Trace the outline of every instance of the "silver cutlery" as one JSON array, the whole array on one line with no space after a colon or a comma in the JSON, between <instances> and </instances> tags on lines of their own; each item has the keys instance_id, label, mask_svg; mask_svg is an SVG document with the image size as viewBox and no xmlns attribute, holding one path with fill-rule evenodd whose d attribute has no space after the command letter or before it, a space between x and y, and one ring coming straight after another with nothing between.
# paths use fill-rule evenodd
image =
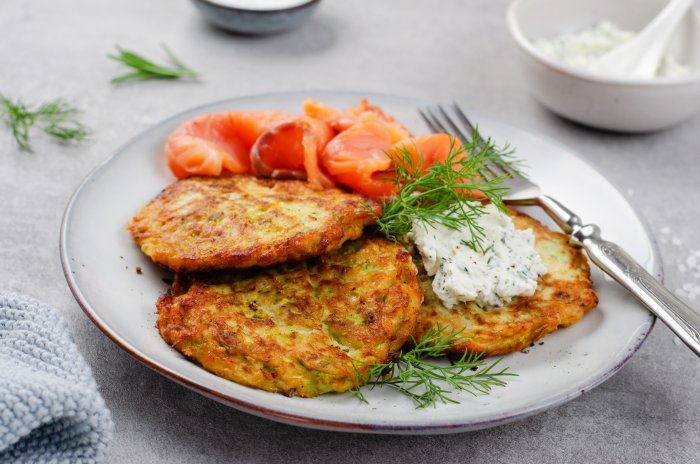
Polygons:
<instances>
[{"instance_id":1,"label":"silver cutlery","mask_svg":"<svg viewBox=\"0 0 700 464\"><path fill-rule=\"evenodd\" d=\"M502 166L489 162L488 167L480 174L488 180L497 177L505 177L505 184L510 190L504 198L504 202L511 205L539 206L552 218L563 231L570 235L571 244L585 249L591 261L629 291L676 334L696 355L700 356L700 315L677 298L651 275L617 244L602 239L599 227L594 224L584 224L581 218L555 199L544 194L538 185ZM469 142L475 128L458 105L454 104L450 111L439 105L434 109L428 108L418 111L432 131L451 134L465 142Z\"/></svg>"}]
</instances>

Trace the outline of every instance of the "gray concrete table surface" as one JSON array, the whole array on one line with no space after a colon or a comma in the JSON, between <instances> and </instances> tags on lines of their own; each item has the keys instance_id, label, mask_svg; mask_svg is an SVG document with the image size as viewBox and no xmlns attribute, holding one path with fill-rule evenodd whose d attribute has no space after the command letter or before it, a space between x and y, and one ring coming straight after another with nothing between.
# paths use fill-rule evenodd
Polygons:
<instances>
[{"instance_id":1,"label":"gray concrete table surface","mask_svg":"<svg viewBox=\"0 0 700 464\"><path fill-rule=\"evenodd\" d=\"M457 99L493 118L553 138L568 146L610 179L648 222L659 241L668 288L700 284L699 280L678 267L691 251L700 249L697 232L700 228L700 117L667 131L646 135L619 135L589 130L555 117L532 99L519 75L504 19L507 0L446 0L324 1L316 15L299 29L264 39L236 36L209 27L186 0L113 1L79 0L3 0L0 4L0 92L33 103L60 96L76 101L92 131L89 142L65 148L36 135L33 154L18 152L5 127L0 128L0 287L30 294L52 304L68 319L78 346L90 364L116 424L110 463L288 462L443 462L700 463L700 362L660 322L633 360L609 381L564 406L516 423L474 433L423 437L348 434L311 430L276 423L231 409L177 385L142 365L105 337L79 309L63 277L58 252L58 233L64 206L84 175L129 139L159 120L188 108L227 97L284 90L330 89L388 93L435 99ZM155 81L114 86L108 82L119 68L104 56L117 44L157 57L161 41L203 75L198 82Z\"/></svg>"}]
</instances>

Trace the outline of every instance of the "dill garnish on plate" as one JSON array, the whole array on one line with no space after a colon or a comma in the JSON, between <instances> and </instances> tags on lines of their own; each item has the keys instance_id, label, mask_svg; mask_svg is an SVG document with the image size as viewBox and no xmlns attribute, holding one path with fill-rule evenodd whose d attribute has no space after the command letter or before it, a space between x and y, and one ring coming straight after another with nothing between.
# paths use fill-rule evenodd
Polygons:
<instances>
[{"instance_id":1,"label":"dill garnish on plate","mask_svg":"<svg viewBox=\"0 0 700 464\"><path fill-rule=\"evenodd\" d=\"M402 240L411 229L414 221L421 221L429 225L441 224L451 229L466 228L472 233L467 245L474 249L480 249L485 235L476 220L485 213L485 201L493 204L504 211L503 196L508 190L503 185L504 177L497 177L487 180L481 175L489 161L519 173L521 161L515 158L511 149L507 145L500 149L491 138L484 139L476 128L469 143L460 143L454 140L445 160L427 166L422 155L415 161L409 149L392 150L389 155L393 163L393 175L389 179L396 184L397 194L383 201L383 213L377 220L378 231L392 241Z\"/></svg>"},{"instance_id":2,"label":"dill garnish on plate","mask_svg":"<svg viewBox=\"0 0 700 464\"><path fill-rule=\"evenodd\" d=\"M439 225L454 230L465 230L465 237L460 243L483 254L489 250L485 231L478 219L488 213L487 204L494 204L500 211L507 212L502 200L508 190L503 183L506 178L483 175L491 163L521 175L520 162L509 147L499 148L491 138L483 138L476 128L469 142L460 143L453 138L448 153L444 160L427 165L422 153L413 154L409 148L396 149L388 153L393 165L390 180L394 183L396 193L382 201L382 215L376 217L378 232L390 240L405 242L416 222L434 227ZM412 349L396 353L386 362L371 365L367 374L358 373L358 385L388 386L409 396L419 408L444 403L459 403L450 394L459 390L474 394L488 394L492 388L506 385L505 377L517 375L505 368L496 370L500 359L488 364L483 359L483 354L464 351L460 357L449 364L432 359L443 357L465 342L458 331L447 331L445 327L434 326L417 339L411 338ZM361 401L367 401L358 386L352 391Z\"/></svg>"},{"instance_id":3,"label":"dill garnish on plate","mask_svg":"<svg viewBox=\"0 0 700 464\"><path fill-rule=\"evenodd\" d=\"M386 386L393 388L410 397L419 409L442 403L460 403L449 394L455 391L463 391L473 395L489 393L492 388L506 386L504 378L518 375L507 371L507 367L497 370L500 359L487 364L479 354L464 353L459 359L453 360L448 364L439 362L432 358L443 357L454 347L463 343L459 332L452 331L446 334L446 329L435 326L418 341L411 337L412 348L405 352L401 351L393 355L387 362L374 364L365 375L357 371L358 382L372 388ZM368 402L358 385L351 393L365 403Z\"/></svg>"}]
</instances>

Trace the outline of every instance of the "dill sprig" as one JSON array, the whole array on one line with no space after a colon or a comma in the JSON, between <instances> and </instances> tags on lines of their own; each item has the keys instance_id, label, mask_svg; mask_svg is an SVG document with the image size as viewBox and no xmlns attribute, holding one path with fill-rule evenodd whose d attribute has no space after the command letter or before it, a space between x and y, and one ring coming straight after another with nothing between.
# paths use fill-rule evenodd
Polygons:
<instances>
[{"instance_id":1,"label":"dill sprig","mask_svg":"<svg viewBox=\"0 0 700 464\"><path fill-rule=\"evenodd\" d=\"M61 99L56 99L33 108L18 99L13 101L0 93L0 119L9 127L14 138L20 149L24 151L31 151L31 146L29 141L31 128L35 126L59 142L64 144L83 140L87 137L89 131L78 118L81 111L65 100Z\"/></svg>"},{"instance_id":2,"label":"dill sprig","mask_svg":"<svg viewBox=\"0 0 700 464\"><path fill-rule=\"evenodd\" d=\"M165 79L196 78L199 74L187 66L181 61L163 44L161 44L170 61L170 66L157 64L150 60L132 51L121 48L119 45L115 45L118 53L106 55L111 59L120 63L127 67L133 69L133 71L114 77L110 82L117 83L132 80Z\"/></svg>"},{"instance_id":3,"label":"dill sprig","mask_svg":"<svg viewBox=\"0 0 700 464\"><path fill-rule=\"evenodd\" d=\"M359 385L369 385L373 387L389 386L409 396L419 408L434 406L439 402L444 403L460 403L450 395L455 391L464 391L473 395L488 394L492 388L506 386L506 381L502 378L517 375L508 371L507 367L497 370L500 359L488 364L482 358L481 354L469 354L465 352L460 358L446 365L427 359L445 356L450 349L464 342L459 335L461 331L446 333L446 329L438 326L432 328L418 341L412 338L413 348L406 352L399 352L385 363L372 364L368 372L363 374L356 368ZM364 403L368 402L358 385L350 392Z\"/></svg>"},{"instance_id":4,"label":"dill sprig","mask_svg":"<svg viewBox=\"0 0 700 464\"><path fill-rule=\"evenodd\" d=\"M518 161L509 147L499 148L491 138L484 139L475 128L470 143L457 144L454 140L445 160L425 167L425 159L421 153L416 161L408 148L391 151L388 155L392 160L394 176L390 178L397 185L397 194L383 201L383 214L377 218L377 229L387 238L394 241L402 240L411 229L415 220L431 226L439 224L452 229L467 228L471 233L471 239L465 243L473 249L481 249L485 233L476 220L485 213L485 200L505 211L503 196L508 189L503 186L504 176L481 176L490 161L520 173ZM479 193L484 198L478 198Z\"/></svg>"}]
</instances>

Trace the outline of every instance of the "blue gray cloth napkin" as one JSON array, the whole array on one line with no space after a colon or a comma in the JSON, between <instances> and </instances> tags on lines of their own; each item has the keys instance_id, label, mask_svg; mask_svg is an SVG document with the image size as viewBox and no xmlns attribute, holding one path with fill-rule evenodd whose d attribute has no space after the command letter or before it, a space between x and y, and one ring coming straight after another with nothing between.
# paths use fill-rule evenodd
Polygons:
<instances>
[{"instance_id":1,"label":"blue gray cloth napkin","mask_svg":"<svg viewBox=\"0 0 700 464\"><path fill-rule=\"evenodd\" d=\"M98 390L89 368L72 341L67 324L52 308L34 299L15 293L0 291L0 463L96 463L105 461L111 441L113 426L110 414Z\"/></svg>"}]
</instances>

